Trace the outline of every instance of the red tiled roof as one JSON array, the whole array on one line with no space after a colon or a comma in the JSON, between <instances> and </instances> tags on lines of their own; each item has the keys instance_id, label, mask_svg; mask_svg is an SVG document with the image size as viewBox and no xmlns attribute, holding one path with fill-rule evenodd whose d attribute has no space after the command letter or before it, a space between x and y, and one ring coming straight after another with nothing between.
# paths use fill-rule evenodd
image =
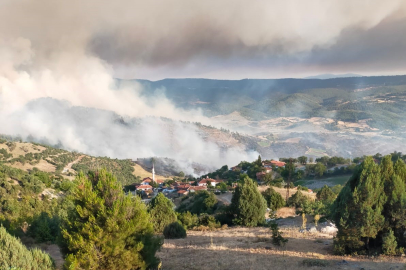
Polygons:
<instances>
[{"instance_id":1,"label":"red tiled roof","mask_svg":"<svg viewBox=\"0 0 406 270\"><path fill-rule=\"evenodd\" d=\"M176 193L183 194L189 192L186 190L180 190Z\"/></svg>"},{"instance_id":2,"label":"red tiled roof","mask_svg":"<svg viewBox=\"0 0 406 270\"><path fill-rule=\"evenodd\" d=\"M141 185L136 188L138 189L152 189L152 186L148 185Z\"/></svg>"},{"instance_id":3,"label":"red tiled roof","mask_svg":"<svg viewBox=\"0 0 406 270\"><path fill-rule=\"evenodd\" d=\"M285 162L277 161L273 160L269 161L272 162L270 163L276 166L281 167L285 166Z\"/></svg>"}]
</instances>

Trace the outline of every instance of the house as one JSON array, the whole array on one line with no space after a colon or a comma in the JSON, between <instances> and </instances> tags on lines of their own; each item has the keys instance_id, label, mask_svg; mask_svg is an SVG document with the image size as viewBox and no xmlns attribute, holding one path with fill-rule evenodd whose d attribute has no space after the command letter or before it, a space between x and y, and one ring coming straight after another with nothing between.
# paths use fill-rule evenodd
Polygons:
<instances>
[{"instance_id":1,"label":"house","mask_svg":"<svg viewBox=\"0 0 406 270\"><path fill-rule=\"evenodd\" d=\"M276 167L284 167L286 163L284 162L272 160L269 162Z\"/></svg>"},{"instance_id":2,"label":"house","mask_svg":"<svg viewBox=\"0 0 406 270\"><path fill-rule=\"evenodd\" d=\"M138 190L144 191L148 190L152 190L153 188L152 186L148 185L140 185L135 188Z\"/></svg>"},{"instance_id":3,"label":"house","mask_svg":"<svg viewBox=\"0 0 406 270\"><path fill-rule=\"evenodd\" d=\"M178 196L184 196L188 195L189 191L187 190L180 190L177 192Z\"/></svg>"},{"instance_id":4,"label":"house","mask_svg":"<svg viewBox=\"0 0 406 270\"><path fill-rule=\"evenodd\" d=\"M207 186L192 186L189 188L189 192L194 192L203 190L207 190Z\"/></svg>"},{"instance_id":5,"label":"house","mask_svg":"<svg viewBox=\"0 0 406 270\"><path fill-rule=\"evenodd\" d=\"M153 181L153 179L149 177L145 178L141 181L141 183L139 184L144 185L150 185Z\"/></svg>"},{"instance_id":6,"label":"house","mask_svg":"<svg viewBox=\"0 0 406 270\"><path fill-rule=\"evenodd\" d=\"M223 182L223 180L217 180L209 178L205 178L198 182L198 186L207 186L209 182L210 184L210 185L214 187L219 183Z\"/></svg>"},{"instance_id":7,"label":"house","mask_svg":"<svg viewBox=\"0 0 406 270\"><path fill-rule=\"evenodd\" d=\"M181 184L175 187L177 188L175 189L180 190L190 190L188 189L192 186L189 184Z\"/></svg>"}]
</instances>

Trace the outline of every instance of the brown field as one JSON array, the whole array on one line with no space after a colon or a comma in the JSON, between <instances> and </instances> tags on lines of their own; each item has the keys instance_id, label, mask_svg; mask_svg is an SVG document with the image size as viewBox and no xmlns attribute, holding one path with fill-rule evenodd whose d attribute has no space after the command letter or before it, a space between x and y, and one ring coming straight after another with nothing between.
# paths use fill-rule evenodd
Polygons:
<instances>
[{"instance_id":1,"label":"brown field","mask_svg":"<svg viewBox=\"0 0 406 270\"><path fill-rule=\"evenodd\" d=\"M284 188L272 187L274 190L281 194L283 198L287 198L286 197L287 190ZM315 199L317 194L308 192L304 191L301 191L303 194L311 198L311 199ZM289 194L289 198L297 192L297 188L291 188ZM258 186L259 191L262 192L266 190L270 186Z\"/></svg>"},{"instance_id":2,"label":"brown field","mask_svg":"<svg viewBox=\"0 0 406 270\"><path fill-rule=\"evenodd\" d=\"M372 270L383 269L403 269L406 259L399 257L367 257L363 256L345 257L333 255L332 236L316 233L299 233L298 227L282 227L283 235L290 240L284 248L278 248L271 243L271 236L269 228L252 228L235 227L212 232L189 231L186 239L165 240L163 247L158 254L162 261L162 270L180 269L201 270L214 270L231 269L235 270L286 269L292 270L301 269L368 269ZM303 259L325 260L329 265L325 267L311 267L303 266Z\"/></svg>"},{"instance_id":3,"label":"brown field","mask_svg":"<svg viewBox=\"0 0 406 270\"><path fill-rule=\"evenodd\" d=\"M138 164L134 164L134 168L133 175L142 177L140 178L142 179L148 177L152 177L152 176L151 172L147 171L139 165ZM155 174L156 179L163 179L161 180L169 179L169 177L165 177L160 175Z\"/></svg>"},{"instance_id":4,"label":"brown field","mask_svg":"<svg viewBox=\"0 0 406 270\"><path fill-rule=\"evenodd\" d=\"M51 164L44 160L40 160L40 161L38 164L32 165L28 163L25 163L24 165L19 162L17 162L13 164L8 164L8 166L16 168L27 171L27 170L31 170L35 167L42 171L49 172L55 172L56 169L54 165Z\"/></svg>"}]
</instances>

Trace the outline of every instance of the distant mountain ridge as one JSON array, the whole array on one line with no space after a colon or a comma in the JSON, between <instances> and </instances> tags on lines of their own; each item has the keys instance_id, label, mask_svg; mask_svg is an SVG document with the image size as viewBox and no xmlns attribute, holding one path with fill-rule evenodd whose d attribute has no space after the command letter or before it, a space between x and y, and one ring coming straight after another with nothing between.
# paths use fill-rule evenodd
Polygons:
<instances>
[{"instance_id":1,"label":"distant mountain ridge","mask_svg":"<svg viewBox=\"0 0 406 270\"><path fill-rule=\"evenodd\" d=\"M304 77L304 79L325 79L340 78L357 77L363 77L363 75L351 73L347 73L345 74L321 74L313 76Z\"/></svg>"}]
</instances>

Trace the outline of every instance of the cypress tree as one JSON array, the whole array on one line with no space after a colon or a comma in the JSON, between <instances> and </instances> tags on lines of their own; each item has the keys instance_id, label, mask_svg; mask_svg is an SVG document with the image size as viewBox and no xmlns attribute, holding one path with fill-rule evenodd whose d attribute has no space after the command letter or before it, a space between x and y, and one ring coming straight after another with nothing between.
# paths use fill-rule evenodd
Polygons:
<instances>
[{"instance_id":1,"label":"cypress tree","mask_svg":"<svg viewBox=\"0 0 406 270\"><path fill-rule=\"evenodd\" d=\"M96 173L91 173L88 178L82 173L78 175L70 198L73 202L75 207L62 222L62 231L64 250L68 255L65 260L65 267L69 269L100 269L104 270L133 269L145 269L149 267L156 267L158 260L154 255L161 245L161 238L154 237L154 231L147 209L138 196L125 195L120 184L112 174L103 169Z\"/></svg>"},{"instance_id":2,"label":"cypress tree","mask_svg":"<svg viewBox=\"0 0 406 270\"><path fill-rule=\"evenodd\" d=\"M251 227L256 226L264 222L265 218L266 206L267 205L265 200L257 188L253 180L246 176L239 184L236 189L231 201L230 210L234 217L233 222L234 224L246 226Z\"/></svg>"},{"instance_id":3,"label":"cypress tree","mask_svg":"<svg viewBox=\"0 0 406 270\"><path fill-rule=\"evenodd\" d=\"M163 193L159 193L158 195L151 200L149 207L150 216L153 223L155 232L163 233L165 227L172 223L174 223L177 219L176 213L173 209L174 205L169 199L165 197Z\"/></svg>"},{"instance_id":4,"label":"cypress tree","mask_svg":"<svg viewBox=\"0 0 406 270\"><path fill-rule=\"evenodd\" d=\"M384 226L384 217L382 213L386 197L384 193L384 184L381 178L380 170L371 157L367 157L363 162L358 170L354 174L340 193L334 204L332 216L338 228L338 233L335 242L335 248L338 253L351 253L362 249L361 240L365 243L365 248L369 249L369 243L370 239L375 239Z\"/></svg>"},{"instance_id":5,"label":"cypress tree","mask_svg":"<svg viewBox=\"0 0 406 270\"><path fill-rule=\"evenodd\" d=\"M387 187L387 200L384 213L385 217L385 228L392 230L394 234L398 239L400 241L404 242L404 234L406 226L406 188L404 183L402 179L397 175L393 175L392 178Z\"/></svg>"}]
</instances>

